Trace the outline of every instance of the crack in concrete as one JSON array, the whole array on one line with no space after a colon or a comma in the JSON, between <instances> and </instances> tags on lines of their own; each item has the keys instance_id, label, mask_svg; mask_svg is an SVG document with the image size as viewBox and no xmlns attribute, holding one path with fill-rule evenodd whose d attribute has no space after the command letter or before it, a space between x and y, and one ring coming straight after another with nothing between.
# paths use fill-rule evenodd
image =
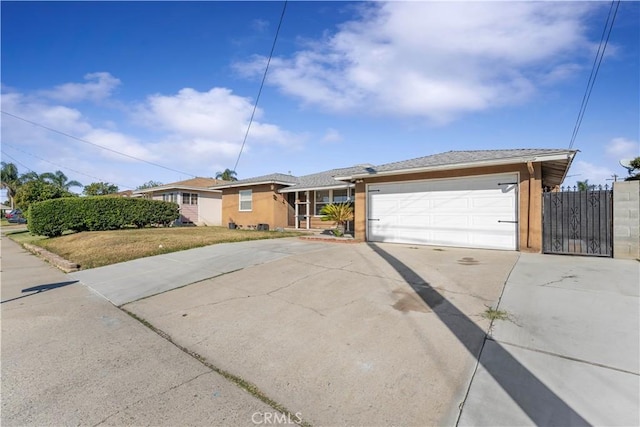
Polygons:
<instances>
[{"instance_id":1,"label":"crack in concrete","mask_svg":"<svg viewBox=\"0 0 640 427\"><path fill-rule=\"evenodd\" d=\"M207 371L201 373L178 384L172 386L166 389L154 394L146 396L126 405L125 407L114 412L92 426L96 427L106 422L110 418L117 415L126 410L148 399L152 399L156 397L160 396L175 389L179 387L195 380L204 375L210 374L214 372L213 370L207 367Z\"/></svg>"},{"instance_id":2,"label":"crack in concrete","mask_svg":"<svg viewBox=\"0 0 640 427\"><path fill-rule=\"evenodd\" d=\"M538 286L548 286L556 283L560 283L566 280L567 279L574 278L578 278L578 276L574 274L568 274L570 275L565 275L561 276L561 278L557 280L550 281L540 285Z\"/></svg>"},{"instance_id":3,"label":"crack in concrete","mask_svg":"<svg viewBox=\"0 0 640 427\"><path fill-rule=\"evenodd\" d=\"M295 303L290 301L283 298L279 298L269 295L267 296L269 296L276 299L280 301L283 301L289 304L303 308L307 309L314 312L320 316L322 317L326 317L326 315L315 309L311 307L309 307L299 303Z\"/></svg>"},{"instance_id":4,"label":"crack in concrete","mask_svg":"<svg viewBox=\"0 0 640 427\"><path fill-rule=\"evenodd\" d=\"M486 338L502 345L507 345L525 350L526 350L564 359L578 362L594 366L612 370L637 376L640 376L640 373L599 363L560 354L544 350L534 348L504 341L501 340L499 341L490 335Z\"/></svg>"}]
</instances>

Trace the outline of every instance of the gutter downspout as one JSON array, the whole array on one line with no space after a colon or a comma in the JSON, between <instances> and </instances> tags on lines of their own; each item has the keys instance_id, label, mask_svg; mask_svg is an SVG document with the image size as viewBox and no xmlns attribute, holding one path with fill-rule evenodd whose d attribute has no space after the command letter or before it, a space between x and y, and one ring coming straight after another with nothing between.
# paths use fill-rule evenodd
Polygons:
<instances>
[{"instance_id":1,"label":"gutter downspout","mask_svg":"<svg viewBox=\"0 0 640 427\"><path fill-rule=\"evenodd\" d=\"M530 242L531 226L530 227L531 212L533 207L532 200L532 186L534 178L534 174L535 170L532 162L528 160L527 164L527 168L529 173L528 192L528 198L527 221L527 238L526 247L531 248Z\"/></svg>"}]
</instances>

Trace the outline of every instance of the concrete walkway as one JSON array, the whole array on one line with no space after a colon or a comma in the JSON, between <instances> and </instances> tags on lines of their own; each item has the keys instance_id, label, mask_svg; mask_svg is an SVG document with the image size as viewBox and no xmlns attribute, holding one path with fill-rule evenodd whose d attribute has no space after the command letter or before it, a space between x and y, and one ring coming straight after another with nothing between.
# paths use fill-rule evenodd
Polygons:
<instances>
[{"instance_id":1,"label":"concrete walkway","mask_svg":"<svg viewBox=\"0 0 640 427\"><path fill-rule=\"evenodd\" d=\"M286 238L220 244L149 257L102 267L71 273L70 277L87 285L117 306L166 291L249 267L284 258L293 254L305 254L322 248L322 243L306 242L296 238Z\"/></svg>"},{"instance_id":2,"label":"concrete walkway","mask_svg":"<svg viewBox=\"0 0 640 427\"><path fill-rule=\"evenodd\" d=\"M0 422L2 426L81 425L155 425L159 426L196 425L254 425L251 418L255 414L274 413L273 409L233 384L117 308L79 282L25 251L17 244L3 236L1 244L2 254L1 306L2 334L2 406Z\"/></svg>"},{"instance_id":3,"label":"concrete walkway","mask_svg":"<svg viewBox=\"0 0 640 427\"><path fill-rule=\"evenodd\" d=\"M640 426L640 315L639 310L640 262L601 258L522 254L508 280L499 308L508 312L511 319L495 322L491 337L483 348L478 369L462 412L459 425L466 426L581 425Z\"/></svg>"}]
</instances>

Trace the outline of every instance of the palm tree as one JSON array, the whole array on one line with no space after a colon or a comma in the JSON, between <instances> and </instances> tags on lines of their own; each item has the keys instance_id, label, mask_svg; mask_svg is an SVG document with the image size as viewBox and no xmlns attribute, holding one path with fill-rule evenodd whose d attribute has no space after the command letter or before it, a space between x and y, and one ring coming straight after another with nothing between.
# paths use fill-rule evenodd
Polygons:
<instances>
[{"instance_id":1,"label":"palm tree","mask_svg":"<svg viewBox=\"0 0 640 427\"><path fill-rule=\"evenodd\" d=\"M339 204L330 204L326 205L321 209L320 214L323 215L322 221L332 221L336 223L337 227L333 232L337 237L343 236L346 223L354 219L354 209L352 203L341 203Z\"/></svg>"},{"instance_id":2,"label":"palm tree","mask_svg":"<svg viewBox=\"0 0 640 427\"><path fill-rule=\"evenodd\" d=\"M31 171L20 175L19 179L21 184L24 184L31 181L42 181L43 179L42 175L40 175L33 171Z\"/></svg>"},{"instance_id":3,"label":"palm tree","mask_svg":"<svg viewBox=\"0 0 640 427\"><path fill-rule=\"evenodd\" d=\"M236 172L227 168L222 172L217 172L215 178L227 181L237 181Z\"/></svg>"},{"instance_id":4,"label":"palm tree","mask_svg":"<svg viewBox=\"0 0 640 427\"><path fill-rule=\"evenodd\" d=\"M578 191L588 191L590 186L589 187L588 179L584 181L577 181L577 183Z\"/></svg>"},{"instance_id":5,"label":"palm tree","mask_svg":"<svg viewBox=\"0 0 640 427\"><path fill-rule=\"evenodd\" d=\"M6 189L7 195L10 201L11 207L13 210L14 206L14 198L17 191L20 185L20 178L18 172L17 166L13 163L9 163L1 162L1 188Z\"/></svg>"},{"instance_id":6,"label":"palm tree","mask_svg":"<svg viewBox=\"0 0 640 427\"><path fill-rule=\"evenodd\" d=\"M47 172L40 175L40 178L64 190L69 191L70 187L82 187L83 185L79 182L75 180L69 181L66 175L62 171L58 170L54 173Z\"/></svg>"}]
</instances>

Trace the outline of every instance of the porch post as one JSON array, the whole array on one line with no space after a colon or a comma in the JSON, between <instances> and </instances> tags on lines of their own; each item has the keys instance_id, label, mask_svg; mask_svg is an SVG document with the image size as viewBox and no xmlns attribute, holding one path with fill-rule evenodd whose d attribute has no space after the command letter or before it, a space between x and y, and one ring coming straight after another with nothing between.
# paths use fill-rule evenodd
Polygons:
<instances>
[{"instance_id":1,"label":"porch post","mask_svg":"<svg viewBox=\"0 0 640 427\"><path fill-rule=\"evenodd\" d=\"M306 194L306 229L310 229L310 197L308 189L305 194Z\"/></svg>"},{"instance_id":2,"label":"porch post","mask_svg":"<svg viewBox=\"0 0 640 427\"><path fill-rule=\"evenodd\" d=\"M350 203L351 201L351 187L347 187L347 199ZM350 230L350 221L346 221L346 231L349 232Z\"/></svg>"},{"instance_id":3,"label":"porch post","mask_svg":"<svg viewBox=\"0 0 640 427\"><path fill-rule=\"evenodd\" d=\"M299 194L297 190L295 193L295 202L294 200L295 208L295 229L299 229Z\"/></svg>"}]
</instances>

